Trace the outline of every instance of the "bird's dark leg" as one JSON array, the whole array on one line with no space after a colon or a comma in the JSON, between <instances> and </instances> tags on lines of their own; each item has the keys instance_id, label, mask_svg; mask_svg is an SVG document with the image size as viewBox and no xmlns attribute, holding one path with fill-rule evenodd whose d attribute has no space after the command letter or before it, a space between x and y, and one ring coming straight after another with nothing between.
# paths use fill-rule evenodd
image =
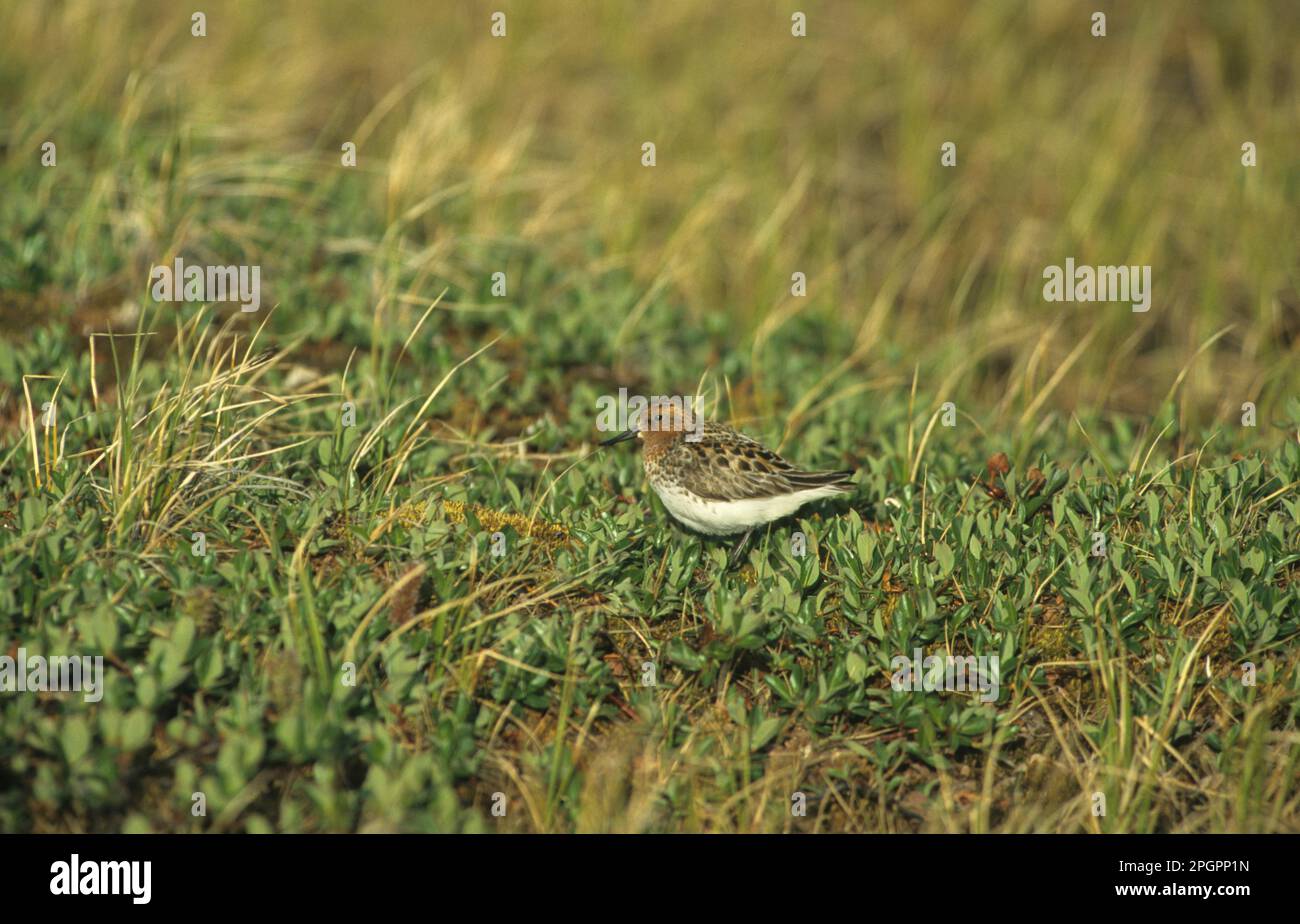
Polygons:
<instances>
[{"instance_id":1,"label":"bird's dark leg","mask_svg":"<svg viewBox=\"0 0 1300 924\"><path fill-rule=\"evenodd\" d=\"M752 528L746 531L734 548L728 561L727 570L731 570L740 562L742 554L750 539L754 530Z\"/></svg>"}]
</instances>

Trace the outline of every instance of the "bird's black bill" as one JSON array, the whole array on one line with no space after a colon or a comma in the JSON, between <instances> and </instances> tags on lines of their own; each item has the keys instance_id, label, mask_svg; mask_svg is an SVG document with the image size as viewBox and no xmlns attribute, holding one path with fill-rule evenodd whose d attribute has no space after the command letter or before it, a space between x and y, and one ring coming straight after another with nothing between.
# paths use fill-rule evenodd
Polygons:
<instances>
[{"instance_id":1,"label":"bird's black bill","mask_svg":"<svg viewBox=\"0 0 1300 924\"><path fill-rule=\"evenodd\" d=\"M635 430L629 430L609 439L602 441L600 445L607 447L633 438L637 435Z\"/></svg>"}]
</instances>

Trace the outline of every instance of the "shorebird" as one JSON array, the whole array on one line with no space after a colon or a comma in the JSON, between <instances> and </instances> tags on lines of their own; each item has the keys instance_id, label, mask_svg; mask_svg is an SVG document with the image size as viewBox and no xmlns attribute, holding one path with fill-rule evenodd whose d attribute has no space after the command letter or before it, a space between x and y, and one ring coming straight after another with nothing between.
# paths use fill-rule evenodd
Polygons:
<instances>
[{"instance_id":1,"label":"shorebird","mask_svg":"<svg viewBox=\"0 0 1300 924\"><path fill-rule=\"evenodd\" d=\"M733 551L728 567L735 564L756 528L792 514L810 501L852 493L852 470L830 471L802 471L765 446L728 426L710 421L688 428L681 412L671 406L649 412L641 424L601 443L605 447L636 438L643 443L643 461L646 478L671 515L688 528L709 536L744 534Z\"/></svg>"}]
</instances>

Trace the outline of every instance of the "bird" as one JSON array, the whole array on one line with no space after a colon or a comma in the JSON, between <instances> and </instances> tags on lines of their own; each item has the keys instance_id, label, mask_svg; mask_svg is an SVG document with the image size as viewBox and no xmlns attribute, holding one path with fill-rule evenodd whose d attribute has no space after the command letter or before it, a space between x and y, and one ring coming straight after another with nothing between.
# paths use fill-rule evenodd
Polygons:
<instances>
[{"instance_id":1,"label":"bird","mask_svg":"<svg viewBox=\"0 0 1300 924\"><path fill-rule=\"evenodd\" d=\"M812 501L853 493L853 470L803 471L761 443L722 423L700 419L691 422L673 405L643 413L633 427L602 442L601 446L611 446L636 438L642 442L644 470L648 481L672 517L695 532L714 537L743 534L734 549L728 567L736 563L755 529L790 515Z\"/></svg>"}]
</instances>

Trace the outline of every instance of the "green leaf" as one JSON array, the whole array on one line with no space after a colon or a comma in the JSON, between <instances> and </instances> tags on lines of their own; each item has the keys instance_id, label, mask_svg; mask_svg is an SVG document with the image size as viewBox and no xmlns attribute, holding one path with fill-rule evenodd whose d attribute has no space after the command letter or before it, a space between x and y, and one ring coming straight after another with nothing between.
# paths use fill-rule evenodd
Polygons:
<instances>
[{"instance_id":1,"label":"green leaf","mask_svg":"<svg viewBox=\"0 0 1300 924\"><path fill-rule=\"evenodd\" d=\"M847 656L845 662L845 667L849 677L856 683L860 683L865 679L868 667L866 659L856 652L850 652Z\"/></svg>"},{"instance_id":2,"label":"green leaf","mask_svg":"<svg viewBox=\"0 0 1300 924\"><path fill-rule=\"evenodd\" d=\"M782 728L784 721L780 716L761 717L761 712L757 712L758 721L751 726L750 747L753 751L760 750L770 742Z\"/></svg>"},{"instance_id":3,"label":"green leaf","mask_svg":"<svg viewBox=\"0 0 1300 924\"><path fill-rule=\"evenodd\" d=\"M137 708L128 713L121 730L123 749L129 751L137 750L145 744L149 739L152 723L152 718L149 712L143 709Z\"/></svg>"},{"instance_id":4,"label":"green leaf","mask_svg":"<svg viewBox=\"0 0 1300 924\"><path fill-rule=\"evenodd\" d=\"M70 765L76 765L89 753L91 738L89 726L86 719L80 715L68 719L64 725L61 740L62 747L65 758Z\"/></svg>"},{"instance_id":5,"label":"green leaf","mask_svg":"<svg viewBox=\"0 0 1300 924\"><path fill-rule=\"evenodd\" d=\"M670 662L677 664L691 671L699 671L706 665L707 659L703 654L692 649L680 638L673 638L668 641L664 649L666 656Z\"/></svg>"},{"instance_id":6,"label":"green leaf","mask_svg":"<svg viewBox=\"0 0 1300 924\"><path fill-rule=\"evenodd\" d=\"M937 576L942 579L947 577L952 572L955 562L954 552L943 542L935 542L933 548L934 556L940 567L940 570Z\"/></svg>"}]
</instances>

